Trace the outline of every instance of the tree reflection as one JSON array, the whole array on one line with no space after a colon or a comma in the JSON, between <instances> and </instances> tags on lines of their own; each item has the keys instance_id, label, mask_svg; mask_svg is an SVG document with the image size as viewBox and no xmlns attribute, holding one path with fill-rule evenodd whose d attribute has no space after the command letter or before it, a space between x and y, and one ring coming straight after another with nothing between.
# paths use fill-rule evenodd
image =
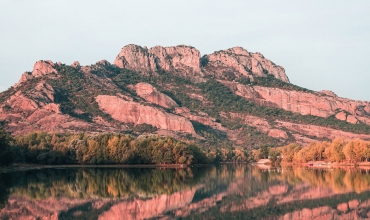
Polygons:
<instances>
[{"instance_id":1,"label":"tree reflection","mask_svg":"<svg viewBox=\"0 0 370 220\"><path fill-rule=\"evenodd\" d=\"M161 194L170 194L180 190L186 189L195 185L200 182L204 173L208 169L163 169L125 169L93 168L87 169L50 169L34 171L28 171L23 173L24 177L22 181L14 185L10 188L10 192L20 196L26 196L33 199L58 198L58 197L77 198L83 199L90 198L125 198L138 196L139 197L149 197Z\"/></svg>"}]
</instances>

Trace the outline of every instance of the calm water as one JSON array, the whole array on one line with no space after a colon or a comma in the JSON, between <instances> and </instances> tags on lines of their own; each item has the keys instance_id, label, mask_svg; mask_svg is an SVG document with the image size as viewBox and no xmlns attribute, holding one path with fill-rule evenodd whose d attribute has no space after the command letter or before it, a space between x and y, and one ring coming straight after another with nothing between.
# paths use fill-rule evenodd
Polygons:
<instances>
[{"instance_id":1,"label":"calm water","mask_svg":"<svg viewBox=\"0 0 370 220\"><path fill-rule=\"evenodd\" d=\"M219 165L221 166L196 167L185 169L154 169L134 168L130 169L106 168L46 169L0 174L0 219L98 219L107 220L122 219L126 220L133 219L367 219L370 214L370 175L366 170L356 169L346 169L278 168L271 168L243 165Z\"/></svg>"}]
</instances>

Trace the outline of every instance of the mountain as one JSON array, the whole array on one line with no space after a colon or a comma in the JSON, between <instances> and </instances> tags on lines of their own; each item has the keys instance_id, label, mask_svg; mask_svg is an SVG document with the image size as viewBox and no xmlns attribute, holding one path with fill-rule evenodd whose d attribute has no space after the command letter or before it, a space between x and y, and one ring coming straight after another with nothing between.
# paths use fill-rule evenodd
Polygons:
<instances>
[{"instance_id":1,"label":"mountain","mask_svg":"<svg viewBox=\"0 0 370 220\"><path fill-rule=\"evenodd\" d=\"M305 144L314 140L328 140L340 137L370 139L370 102L352 100L338 97L331 91L314 91L291 84L284 68L267 59L261 53L252 53L240 47L219 51L201 57L200 52L194 47L182 45L171 47L156 46L150 49L133 44L123 47L112 64L104 60L88 66L82 66L76 61L70 65L44 60L36 61L32 72L24 72L17 84L0 94L0 121L5 121L5 129L14 135L27 134L34 131L57 132L112 132L129 133L137 135L151 133L174 137L178 139L193 140L204 146L237 145L252 148L264 145L279 145L296 142Z\"/></svg>"}]
</instances>

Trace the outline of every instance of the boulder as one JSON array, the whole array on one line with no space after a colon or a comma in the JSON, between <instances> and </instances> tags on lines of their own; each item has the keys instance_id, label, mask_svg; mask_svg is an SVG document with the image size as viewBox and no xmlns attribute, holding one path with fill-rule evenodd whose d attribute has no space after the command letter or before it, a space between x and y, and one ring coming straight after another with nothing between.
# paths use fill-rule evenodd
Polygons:
<instances>
[{"instance_id":1,"label":"boulder","mask_svg":"<svg viewBox=\"0 0 370 220\"><path fill-rule=\"evenodd\" d=\"M340 112L336 114L335 117L339 120L346 121L347 119L347 114L344 112Z\"/></svg>"}]
</instances>

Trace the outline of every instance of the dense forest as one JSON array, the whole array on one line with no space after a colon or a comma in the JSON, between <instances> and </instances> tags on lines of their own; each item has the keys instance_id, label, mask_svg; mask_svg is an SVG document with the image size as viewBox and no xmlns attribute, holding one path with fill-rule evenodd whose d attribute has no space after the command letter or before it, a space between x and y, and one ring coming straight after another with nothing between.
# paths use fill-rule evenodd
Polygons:
<instances>
[{"instance_id":1,"label":"dense forest","mask_svg":"<svg viewBox=\"0 0 370 220\"><path fill-rule=\"evenodd\" d=\"M137 137L126 134L118 134L108 133L94 134L82 133L74 134L70 133L60 134L50 134L43 132L35 132L27 135L12 137L1 129L1 149L0 160L3 166L14 162L21 163L44 164L183 164L187 165L192 164L205 164L217 162L246 162L249 158L247 153L244 149L234 147L211 149L205 151L193 142L189 141L185 142L169 137L163 137L155 135L142 135Z\"/></svg>"}]
</instances>

